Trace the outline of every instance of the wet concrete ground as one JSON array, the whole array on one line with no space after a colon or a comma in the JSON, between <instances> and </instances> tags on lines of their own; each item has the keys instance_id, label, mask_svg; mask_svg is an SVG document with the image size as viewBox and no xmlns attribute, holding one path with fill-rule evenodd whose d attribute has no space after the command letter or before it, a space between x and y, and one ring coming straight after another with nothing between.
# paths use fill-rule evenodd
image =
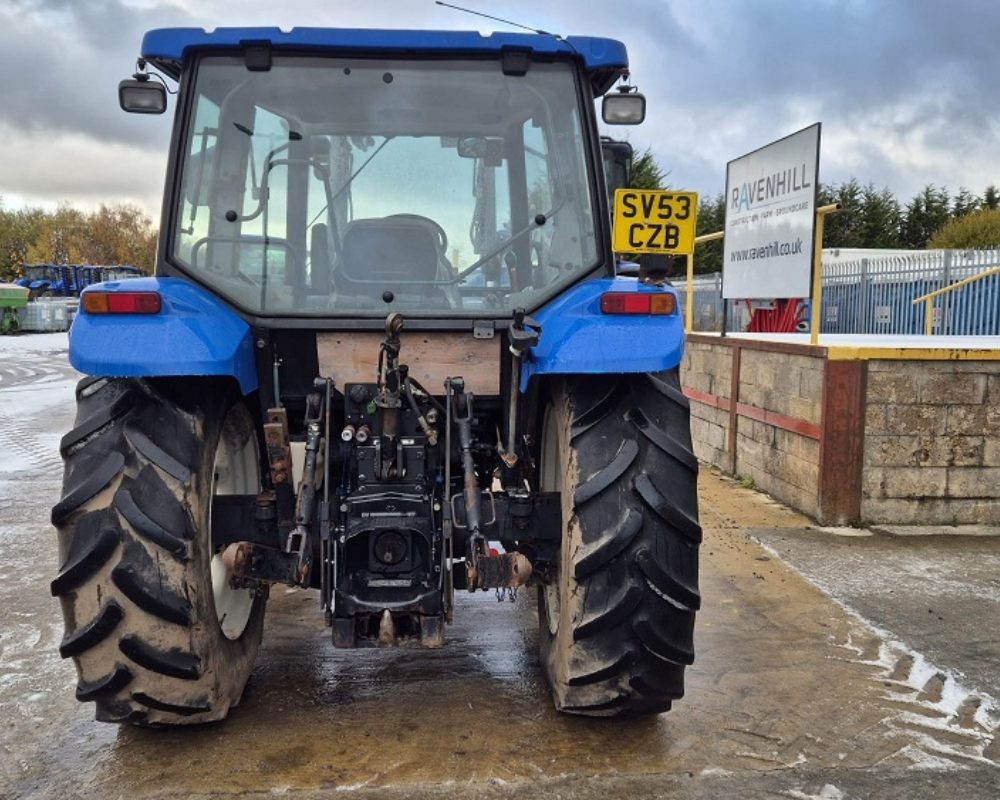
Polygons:
<instances>
[{"instance_id":1,"label":"wet concrete ground","mask_svg":"<svg viewBox=\"0 0 1000 800\"><path fill-rule=\"evenodd\" d=\"M559 715L552 709L538 660L533 592L522 592L515 604L497 604L491 593L461 597L445 649L336 652L312 593L277 589L272 595L260 658L244 701L224 724L177 731L148 731L94 723L91 706L74 701L74 668L56 655L63 622L47 587L55 568L55 540L47 510L59 493L58 437L72 423L72 379L61 354L4 353L0 344L0 727L0 798L329 797L344 792L353 797L597 797L986 798L1000 797L996 646L999 540L887 540L883 537L844 537L810 530L808 520L707 471L702 478L704 608L696 632L698 662L689 670L687 696L666 715L634 723L587 720ZM18 375L4 373L12 365L27 367Z\"/></svg>"},{"instance_id":2,"label":"wet concrete ground","mask_svg":"<svg viewBox=\"0 0 1000 800\"><path fill-rule=\"evenodd\" d=\"M970 689L1000 698L1000 546L996 536L890 536L838 529L835 534L814 530L754 530L751 535L825 591L933 663L952 666L962 672L962 682Z\"/></svg>"}]
</instances>

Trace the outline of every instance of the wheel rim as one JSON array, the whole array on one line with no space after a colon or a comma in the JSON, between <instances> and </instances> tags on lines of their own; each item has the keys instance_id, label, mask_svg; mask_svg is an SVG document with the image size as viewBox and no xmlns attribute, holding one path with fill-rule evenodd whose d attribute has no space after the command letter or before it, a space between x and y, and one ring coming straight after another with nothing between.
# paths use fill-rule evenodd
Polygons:
<instances>
[{"instance_id":1,"label":"wheel rim","mask_svg":"<svg viewBox=\"0 0 1000 800\"><path fill-rule=\"evenodd\" d=\"M256 494L259 490L259 460L256 440L253 430L242 409L232 409L226 417L214 459L213 473L212 496L243 494ZM221 552L214 552L214 547L210 566L212 590L216 614L221 631L228 639L235 640L243 634L249 620L254 600L254 589L234 589L231 585L232 574L224 564Z\"/></svg>"},{"instance_id":2,"label":"wheel rim","mask_svg":"<svg viewBox=\"0 0 1000 800\"><path fill-rule=\"evenodd\" d=\"M542 491L562 491L562 471L559 456L559 442L558 427L555 420L554 406L550 403L546 408L543 425L540 473ZM559 589L560 583L559 564L557 559L555 574L552 580L544 585L544 609L549 632L553 637L557 633L561 606Z\"/></svg>"}]
</instances>

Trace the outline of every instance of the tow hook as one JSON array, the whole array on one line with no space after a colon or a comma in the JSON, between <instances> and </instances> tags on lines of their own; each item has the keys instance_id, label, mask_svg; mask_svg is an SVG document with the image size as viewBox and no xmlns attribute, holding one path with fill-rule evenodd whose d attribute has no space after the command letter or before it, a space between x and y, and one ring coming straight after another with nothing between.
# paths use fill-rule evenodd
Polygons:
<instances>
[{"instance_id":1,"label":"tow hook","mask_svg":"<svg viewBox=\"0 0 1000 800\"><path fill-rule=\"evenodd\" d=\"M526 556L518 552L511 552L502 554L481 556L476 558L474 566L468 569L468 585L469 591L493 589L516 589L528 583L533 571L532 563Z\"/></svg>"},{"instance_id":2,"label":"tow hook","mask_svg":"<svg viewBox=\"0 0 1000 800\"><path fill-rule=\"evenodd\" d=\"M277 583L292 586L301 586L299 567L299 554L294 552L289 553L278 549L244 541L230 544L222 553L223 563L235 581L240 582L246 581L269 584Z\"/></svg>"}]
</instances>

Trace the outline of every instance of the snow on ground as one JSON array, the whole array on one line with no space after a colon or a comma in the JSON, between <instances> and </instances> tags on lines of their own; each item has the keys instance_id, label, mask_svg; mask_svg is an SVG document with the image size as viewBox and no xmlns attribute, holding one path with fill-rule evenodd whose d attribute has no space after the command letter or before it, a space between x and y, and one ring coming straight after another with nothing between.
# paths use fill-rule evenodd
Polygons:
<instances>
[{"instance_id":1,"label":"snow on ground","mask_svg":"<svg viewBox=\"0 0 1000 800\"><path fill-rule=\"evenodd\" d=\"M795 790L789 790L783 793L796 800L845 800L845 796L843 792L835 786L831 784L825 784L817 794L807 794L801 791Z\"/></svg>"},{"instance_id":2,"label":"snow on ground","mask_svg":"<svg viewBox=\"0 0 1000 800\"><path fill-rule=\"evenodd\" d=\"M0 480L11 479L19 475L23 476L27 473L35 473L52 468L62 474L62 464L59 448L60 439L66 431L61 429L31 434L30 438L24 439L25 430L22 429L0 434ZM73 402L73 382L59 387L62 401L69 403ZM4 415L0 413L0 425L4 422Z\"/></svg>"}]
</instances>

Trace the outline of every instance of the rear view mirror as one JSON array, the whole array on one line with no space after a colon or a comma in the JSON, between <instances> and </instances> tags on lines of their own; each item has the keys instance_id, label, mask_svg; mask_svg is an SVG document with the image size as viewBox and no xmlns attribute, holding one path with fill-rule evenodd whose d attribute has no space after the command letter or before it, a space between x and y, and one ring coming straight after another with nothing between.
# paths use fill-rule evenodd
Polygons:
<instances>
[{"instance_id":1,"label":"rear view mirror","mask_svg":"<svg viewBox=\"0 0 1000 800\"><path fill-rule=\"evenodd\" d=\"M458 140L457 147L458 155L463 158L474 158L483 159L487 166L500 166L503 154L503 140L498 138L465 137Z\"/></svg>"},{"instance_id":2,"label":"rear view mirror","mask_svg":"<svg viewBox=\"0 0 1000 800\"><path fill-rule=\"evenodd\" d=\"M161 83L153 82L146 80L124 80L119 83L119 100L121 108L128 113L161 114L166 110L166 88Z\"/></svg>"},{"instance_id":3,"label":"rear view mirror","mask_svg":"<svg viewBox=\"0 0 1000 800\"><path fill-rule=\"evenodd\" d=\"M331 142L329 138L325 136L312 136L309 141L310 159L314 164L324 168L329 168L331 160Z\"/></svg>"},{"instance_id":4,"label":"rear view mirror","mask_svg":"<svg viewBox=\"0 0 1000 800\"><path fill-rule=\"evenodd\" d=\"M635 92L609 94L604 97L602 105L602 118L606 124L624 124L635 125L644 121L646 109L646 99L641 93Z\"/></svg>"}]
</instances>

